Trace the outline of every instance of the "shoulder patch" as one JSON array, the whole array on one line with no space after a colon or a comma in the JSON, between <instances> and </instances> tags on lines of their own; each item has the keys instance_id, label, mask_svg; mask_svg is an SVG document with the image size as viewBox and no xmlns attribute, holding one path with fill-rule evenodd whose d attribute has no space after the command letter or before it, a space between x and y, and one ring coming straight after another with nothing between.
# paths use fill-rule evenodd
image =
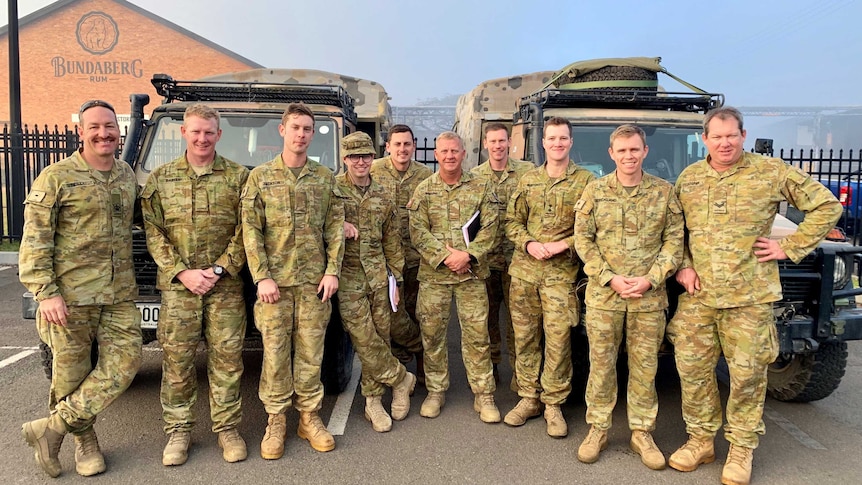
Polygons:
<instances>
[{"instance_id":1,"label":"shoulder patch","mask_svg":"<svg viewBox=\"0 0 862 485\"><path fill-rule=\"evenodd\" d=\"M46 192L37 190L31 190L31 191L27 199L28 202L41 202L45 199L46 195Z\"/></svg>"},{"instance_id":2,"label":"shoulder patch","mask_svg":"<svg viewBox=\"0 0 862 485\"><path fill-rule=\"evenodd\" d=\"M579 213L588 214L592 211L593 207L592 202L584 198L580 198L575 204L574 207L574 211Z\"/></svg>"}]
</instances>

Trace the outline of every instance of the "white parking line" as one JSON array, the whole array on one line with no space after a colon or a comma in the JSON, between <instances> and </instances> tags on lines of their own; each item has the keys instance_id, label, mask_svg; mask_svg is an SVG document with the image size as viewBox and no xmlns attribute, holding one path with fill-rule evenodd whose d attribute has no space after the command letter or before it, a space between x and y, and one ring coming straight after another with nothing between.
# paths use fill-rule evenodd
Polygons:
<instances>
[{"instance_id":1,"label":"white parking line","mask_svg":"<svg viewBox=\"0 0 862 485\"><path fill-rule=\"evenodd\" d=\"M358 354L354 354L353 370L351 378L346 388L338 397L327 426L328 431L335 436L340 436L344 434L347 422L356 392L361 373L361 364L359 360Z\"/></svg>"},{"instance_id":2,"label":"white parking line","mask_svg":"<svg viewBox=\"0 0 862 485\"><path fill-rule=\"evenodd\" d=\"M36 350L31 349L29 350L25 350L5 359L0 362L0 369L12 364L33 354L36 353Z\"/></svg>"},{"instance_id":3,"label":"white parking line","mask_svg":"<svg viewBox=\"0 0 862 485\"><path fill-rule=\"evenodd\" d=\"M768 406L764 406L764 415L790 435L804 446L810 449L823 450L828 450L825 446L821 444L784 417L777 411Z\"/></svg>"},{"instance_id":4,"label":"white parking line","mask_svg":"<svg viewBox=\"0 0 862 485\"><path fill-rule=\"evenodd\" d=\"M18 346L0 346L0 350L35 350L33 351L39 350L39 347L27 346L28 347Z\"/></svg>"}]
</instances>

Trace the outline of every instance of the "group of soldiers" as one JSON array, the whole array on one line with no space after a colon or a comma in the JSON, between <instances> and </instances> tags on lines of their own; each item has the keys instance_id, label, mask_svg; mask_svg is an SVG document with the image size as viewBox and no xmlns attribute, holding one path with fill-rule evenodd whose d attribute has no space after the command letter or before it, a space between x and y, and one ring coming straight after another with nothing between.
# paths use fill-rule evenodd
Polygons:
<instances>
[{"instance_id":1,"label":"group of soldiers","mask_svg":"<svg viewBox=\"0 0 862 485\"><path fill-rule=\"evenodd\" d=\"M39 303L36 329L55 354L48 417L23 424L22 432L43 469L53 478L60 474L59 450L66 433L75 436L77 473L87 476L104 472L105 464L93 427L96 416L128 387L141 362L140 316L135 307L131 239L136 199L140 199L149 250L157 264L162 306L157 336L164 350L160 396L166 435L163 465L182 465L188 457L197 391L194 355L202 337L206 340L212 429L228 463L247 459L246 443L236 429L242 417L240 387L246 318L240 270L247 265L257 291L253 320L263 339L263 361L258 394L269 417L259 452L264 460L283 456L288 408L299 410L298 436L322 453L334 449L335 441L319 417L323 392L320 376L324 339L334 297L362 365L361 394L366 398L364 416L379 433L407 417L417 381L428 389L419 414L430 419L440 415L449 385L447 330L453 298L461 328L461 351L476 411L483 422L518 426L543 414L548 436L563 438L569 433L560 408L572 390L571 332L580 322L581 306L576 289L581 263L587 276L585 325L590 347L586 421L591 426L576 455L580 461L593 464L607 446L612 412L617 400L616 363L624 333L629 367L626 401L632 448L648 468L690 471L715 459L713 442L722 421L714 366L722 353L731 372L725 435L731 446L720 479L727 484L749 484L753 452L764 429L762 418L767 368L778 352L772 307L781 292L776 259L802 260L839 218L842 207L825 187L781 160L745 153L742 114L730 107L708 112L702 136L710 155L684 170L674 185L641 170L649 149L643 129L623 124L612 133L608 152L617 169L601 179L571 161L572 127L565 118L549 118L543 128L544 165L538 167L509 157L509 128L492 122L483 129L488 161L468 172L462 168L466 148L457 133L443 132L436 140L437 173L414 160L415 142L409 126L394 125L388 135L387 156L374 161L374 142L361 131L342 138L341 155L347 171L337 176L307 156L314 133L314 115L304 104L290 104L282 118L283 152L250 171L216 153L220 115L205 104L188 107L181 130L188 149L179 158L154 170L141 191L129 166L114 159L120 133L113 107L102 101L89 101L80 110L82 149L40 173L25 202L25 228L20 253L20 277ZM666 460L652 438L658 407L655 386L658 352L666 332L675 348L688 441ZM519 403L502 418L494 400L504 334ZM768 237L779 203L785 199L807 214L797 233L778 241ZM669 325L666 279L673 276L686 290ZM99 361L89 364L92 341L99 342ZM389 413L382 405L386 387L393 388ZM404 367L415 358L417 374Z\"/></svg>"}]
</instances>

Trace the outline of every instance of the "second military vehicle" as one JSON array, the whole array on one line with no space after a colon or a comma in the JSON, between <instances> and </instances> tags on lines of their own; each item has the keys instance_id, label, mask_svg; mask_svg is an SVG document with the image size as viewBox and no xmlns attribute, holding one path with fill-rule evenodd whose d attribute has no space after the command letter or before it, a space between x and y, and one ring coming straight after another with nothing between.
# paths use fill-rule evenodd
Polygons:
<instances>
[{"instance_id":1,"label":"second military vehicle","mask_svg":"<svg viewBox=\"0 0 862 485\"><path fill-rule=\"evenodd\" d=\"M481 161L482 127L491 121L504 122L512 128L511 156L541 165L545 160L541 141L544 123L548 118L558 116L568 119L573 127L572 160L599 176L613 172L614 164L607 153L610 133L620 124L633 123L645 130L650 149L643 170L673 183L685 167L705 157L706 152L701 139L703 119L706 111L724 105L723 95L706 92L670 74L660 63L660 58L623 58L576 62L558 71L546 71L486 81L459 99L454 129L464 138L471 167ZM779 263L784 298L774 306L780 345L780 357L770 366L768 391L773 398L789 401L811 401L825 398L839 386L847 363L847 340L862 340L862 309L856 309L855 298L862 290L853 288L851 276L862 257L862 247L827 240L797 265L786 259ZM667 92L658 85L658 73L667 74L691 91L685 92ZM772 236L779 237L795 230L797 225L778 215ZM573 354L586 360L586 339L581 335L575 338ZM578 366L583 370L588 363L581 361ZM672 296L671 311L676 306ZM676 284L670 281L671 293Z\"/></svg>"}]
</instances>

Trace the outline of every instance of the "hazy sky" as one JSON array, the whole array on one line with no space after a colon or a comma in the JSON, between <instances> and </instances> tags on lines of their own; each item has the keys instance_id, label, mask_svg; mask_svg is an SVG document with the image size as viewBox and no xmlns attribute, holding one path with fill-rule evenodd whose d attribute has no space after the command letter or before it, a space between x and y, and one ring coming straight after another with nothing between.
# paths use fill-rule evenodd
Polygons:
<instances>
[{"instance_id":1,"label":"hazy sky","mask_svg":"<svg viewBox=\"0 0 862 485\"><path fill-rule=\"evenodd\" d=\"M558 69L574 61L599 57L660 56L667 70L708 91L725 93L728 104L743 106L862 106L862 31L858 23L862 15L862 1L846 0L727 0L722 2L617 0L612 2L568 0L524 1L414 0L130 0L141 7L267 67L314 68L375 80L386 86L394 105L407 106L421 99L464 93L486 79L536 71ZM18 0L20 17L54 2L47 0ZM0 24L7 23L7 10L1 6ZM662 75L659 81L673 89L679 88Z\"/></svg>"}]
</instances>

